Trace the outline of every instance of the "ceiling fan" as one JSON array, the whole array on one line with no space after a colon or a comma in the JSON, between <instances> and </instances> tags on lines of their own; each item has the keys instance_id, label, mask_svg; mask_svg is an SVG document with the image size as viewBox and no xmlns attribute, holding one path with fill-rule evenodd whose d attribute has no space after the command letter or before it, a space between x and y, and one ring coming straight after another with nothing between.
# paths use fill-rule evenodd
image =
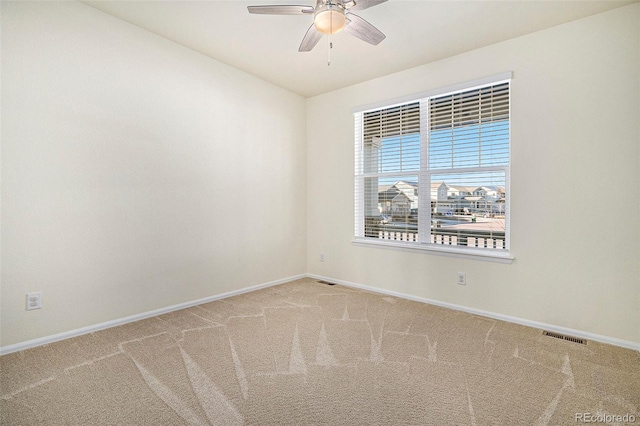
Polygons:
<instances>
[{"instance_id":1,"label":"ceiling fan","mask_svg":"<svg viewBox=\"0 0 640 426\"><path fill-rule=\"evenodd\" d=\"M313 15L314 22L307 31L299 47L299 52L311 51L320 40L324 34L334 34L344 29L348 33L372 45L376 45L386 38L382 32L361 17L350 12L353 11L360 11L387 1L388 0L317 0L315 8L311 6L297 5L278 5L248 6L249 13L256 14L291 15Z\"/></svg>"}]
</instances>

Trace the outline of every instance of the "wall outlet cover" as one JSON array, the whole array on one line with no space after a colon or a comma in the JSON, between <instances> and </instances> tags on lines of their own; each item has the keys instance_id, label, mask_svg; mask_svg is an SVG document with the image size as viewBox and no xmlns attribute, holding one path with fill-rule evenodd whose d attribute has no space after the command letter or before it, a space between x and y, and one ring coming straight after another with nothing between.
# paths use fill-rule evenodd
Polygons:
<instances>
[{"instance_id":1,"label":"wall outlet cover","mask_svg":"<svg viewBox=\"0 0 640 426\"><path fill-rule=\"evenodd\" d=\"M462 272L458 272L457 275L457 284L462 285L466 285L466 273Z\"/></svg>"},{"instance_id":2,"label":"wall outlet cover","mask_svg":"<svg viewBox=\"0 0 640 426\"><path fill-rule=\"evenodd\" d=\"M31 293L27 293L26 298L26 310L42 309L42 292L33 292Z\"/></svg>"}]
</instances>

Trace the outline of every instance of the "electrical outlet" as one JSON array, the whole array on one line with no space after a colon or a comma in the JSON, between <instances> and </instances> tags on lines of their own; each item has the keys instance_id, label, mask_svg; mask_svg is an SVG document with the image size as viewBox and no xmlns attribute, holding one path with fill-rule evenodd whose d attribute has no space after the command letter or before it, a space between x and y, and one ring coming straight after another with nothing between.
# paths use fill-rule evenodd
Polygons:
<instances>
[{"instance_id":1,"label":"electrical outlet","mask_svg":"<svg viewBox=\"0 0 640 426\"><path fill-rule=\"evenodd\" d=\"M462 272L458 272L457 275L457 284L462 285L466 285L466 273Z\"/></svg>"},{"instance_id":2,"label":"electrical outlet","mask_svg":"<svg viewBox=\"0 0 640 426\"><path fill-rule=\"evenodd\" d=\"M27 293L26 298L26 310L42 309L42 293L40 292L34 292L32 293Z\"/></svg>"},{"instance_id":3,"label":"electrical outlet","mask_svg":"<svg viewBox=\"0 0 640 426\"><path fill-rule=\"evenodd\" d=\"M325 261L325 256L323 252L321 252L320 255L320 261L323 262Z\"/></svg>"}]
</instances>

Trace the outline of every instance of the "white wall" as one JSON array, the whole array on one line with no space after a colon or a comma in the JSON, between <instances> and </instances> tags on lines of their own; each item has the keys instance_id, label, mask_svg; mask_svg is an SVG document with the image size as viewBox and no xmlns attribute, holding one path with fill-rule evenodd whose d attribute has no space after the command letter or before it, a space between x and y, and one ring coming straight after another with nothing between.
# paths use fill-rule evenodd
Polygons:
<instances>
[{"instance_id":1,"label":"white wall","mask_svg":"<svg viewBox=\"0 0 640 426\"><path fill-rule=\"evenodd\" d=\"M4 346L299 274L306 272L306 188L305 99L203 56L87 6L68 2L2 2L2 153L2 235L1 342ZM43 291L44 308L25 312L25 292Z\"/></svg>"},{"instance_id":2,"label":"white wall","mask_svg":"<svg viewBox=\"0 0 640 426\"><path fill-rule=\"evenodd\" d=\"M634 5L306 100L224 65L84 5L75 3L2 2L1 171L1 347L307 272L512 316L548 323L640 343L640 85L639 4ZM512 251L517 260L509 265L353 246L353 133L352 108L475 79L513 70L512 94ZM43 291L44 309L25 312L25 292ZM467 287L455 285L456 271L467 272ZM611 215L610 205L624 206L624 211ZM325 252L326 262L319 262L319 252Z\"/></svg>"},{"instance_id":3,"label":"white wall","mask_svg":"<svg viewBox=\"0 0 640 426\"><path fill-rule=\"evenodd\" d=\"M640 4L636 4L323 95L307 99L307 159L308 269L310 273L515 317L640 343L640 33ZM351 245L353 231L353 108L473 80L512 70L512 109L511 246L515 261L509 265ZM467 272L467 286L456 285L456 271ZM325 262L319 262L319 252L325 252ZM620 209L611 213L612 202Z\"/></svg>"}]
</instances>

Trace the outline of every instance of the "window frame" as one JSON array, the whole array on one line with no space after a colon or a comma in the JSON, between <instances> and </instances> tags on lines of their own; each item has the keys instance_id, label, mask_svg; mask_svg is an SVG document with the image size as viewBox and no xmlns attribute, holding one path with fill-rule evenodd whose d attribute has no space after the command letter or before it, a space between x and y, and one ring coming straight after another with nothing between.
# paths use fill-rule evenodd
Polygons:
<instances>
[{"instance_id":1,"label":"window frame","mask_svg":"<svg viewBox=\"0 0 640 426\"><path fill-rule=\"evenodd\" d=\"M511 136L512 122L511 107L512 73L508 72L481 79L442 88L390 101L381 102L353 109L354 117L354 156L355 238L351 241L354 245L402 250L504 263L511 263L514 259L511 252L510 211L511 190L510 185L511 163ZM409 104L414 102L420 102L420 168L418 174L418 225L417 241L402 241L365 237L365 178L372 173L364 173L364 140L363 117L365 113ZM509 83L509 117L508 140L509 152L507 165L493 165L487 166L443 169L439 168L429 169L429 144L431 133L429 115L430 99L489 86L497 85L502 83ZM504 187L506 196L504 209L505 213L505 233L504 248L498 249L438 244L431 243L431 222L432 216L431 207L431 175L453 173L465 173L467 172L497 172L504 173ZM396 176L416 174L413 172L386 173Z\"/></svg>"}]
</instances>

